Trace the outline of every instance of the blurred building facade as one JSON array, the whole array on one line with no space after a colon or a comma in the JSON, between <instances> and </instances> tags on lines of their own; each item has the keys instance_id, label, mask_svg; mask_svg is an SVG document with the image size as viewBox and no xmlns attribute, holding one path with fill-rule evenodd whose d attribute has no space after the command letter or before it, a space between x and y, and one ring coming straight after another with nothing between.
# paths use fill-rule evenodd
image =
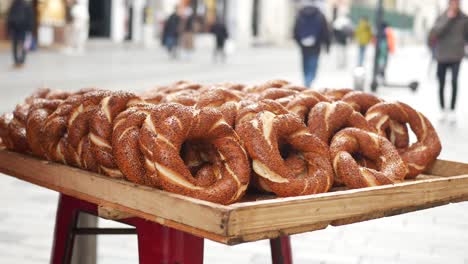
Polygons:
<instances>
[{"instance_id":1,"label":"blurred building facade","mask_svg":"<svg viewBox=\"0 0 468 264\"><path fill-rule=\"evenodd\" d=\"M271 44L280 45L289 42L292 36L292 29L297 11L304 4L313 4L321 8L329 20L339 15L346 14L358 16L362 14L374 15L377 0L79 0L78 4L85 5L90 17L89 32L90 37L109 39L118 43L127 41L152 45L158 38L165 19L174 11L177 5L183 5L190 9L202 22L201 32L205 32L217 17L224 20L235 43L240 46ZM408 36L421 41L425 39L428 31L436 18L446 8L447 0L383 0L387 16L398 22L402 28L406 31ZM37 24L36 31L40 43L45 46L62 42L66 23L66 5L68 0L29 0L35 7ZM0 0L0 40L6 38L5 25L6 13L12 0ZM463 1L464 8L468 13L468 1ZM401 21L407 21L401 25Z\"/></svg>"}]
</instances>

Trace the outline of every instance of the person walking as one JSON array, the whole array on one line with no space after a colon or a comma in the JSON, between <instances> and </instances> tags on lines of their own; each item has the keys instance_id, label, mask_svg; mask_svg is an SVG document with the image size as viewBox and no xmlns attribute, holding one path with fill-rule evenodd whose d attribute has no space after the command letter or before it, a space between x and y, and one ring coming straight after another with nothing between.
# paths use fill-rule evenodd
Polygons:
<instances>
[{"instance_id":1,"label":"person walking","mask_svg":"<svg viewBox=\"0 0 468 264\"><path fill-rule=\"evenodd\" d=\"M310 87L314 80L315 80L318 67L319 56L321 51L322 46L325 46L328 53L330 47L330 34L328 24L324 15L316 6L305 6L300 10L295 23L294 32L294 38L301 50L304 76L304 83L306 87Z\"/></svg>"},{"instance_id":2,"label":"person walking","mask_svg":"<svg viewBox=\"0 0 468 264\"><path fill-rule=\"evenodd\" d=\"M170 56L170 57L174 59L177 58L177 50L179 39L180 27L180 23L181 19L178 13L177 9L169 16L164 25L162 39L162 45L167 49Z\"/></svg>"},{"instance_id":3,"label":"person walking","mask_svg":"<svg viewBox=\"0 0 468 264\"><path fill-rule=\"evenodd\" d=\"M337 53L336 51L337 59L337 64L338 68L343 69L347 67L348 51L348 44L353 35L353 26L352 22L347 15L342 15L337 17L333 24L333 33L334 41L336 44Z\"/></svg>"},{"instance_id":4,"label":"person walking","mask_svg":"<svg viewBox=\"0 0 468 264\"><path fill-rule=\"evenodd\" d=\"M396 48L396 43L395 34L392 28L385 22L383 22L380 27L378 31L379 37L376 44L379 50L378 65L378 75L381 79L384 84L386 81L386 72L390 56L390 55L394 53Z\"/></svg>"},{"instance_id":5,"label":"person walking","mask_svg":"<svg viewBox=\"0 0 468 264\"><path fill-rule=\"evenodd\" d=\"M89 33L89 25L90 17L87 5L84 0L76 0L70 10L72 18L72 33L73 31L72 40L72 47L73 51L77 54L82 54L85 50L86 43L88 39Z\"/></svg>"},{"instance_id":6,"label":"person walking","mask_svg":"<svg viewBox=\"0 0 468 264\"><path fill-rule=\"evenodd\" d=\"M214 62L218 62L218 58L222 61L220 62L225 62L226 58L225 44L227 39L229 38L229 35L225 24L218 18L212 27L211 31L214 35L215 36L216 46L214 53Z\"/></svg>"},{"instance_id":7,"label":"person walking","mask_svg":"<svg viewBox=\"0 0 468 264\"><path fill-rule=\"evenodd\" d=\"M449 120L452 124L456 122L456 114L455 112L458 88L458 78L461 62L464 56L464 47L468 33L468 17L460 10L460 0L449 0L449 5L447 9L442 15L438 17L433 27L430 32L431 43L434 43L435 55L437 62L437 76L439 83L439 100L442 113L441 121ZM452 94L450 107L446 108L444 92L445 94L446 76L448 69L452 74Z\"/></svg>"},{"instance_id":8,"label":"person walking","mask_svg":"<svg viewBox=\"0 0 468 264\"><path fill-rule=\"evenodd\" d=\"M7 25L7 29L8 33L11 38L12 42L12 52L14 61L14 65L17 69L24 65L26 58L27 50L25 47L25 41L27 33L32 31L34 21L33 16L34 16L32 8L26 1L22 0L14 0L8 12Z\"/></svg>"},{"instance_id":9,"label":"person walking","mask_svg":"<svg viewBox=\"0 0 468 264\"><path fill-rule=\"evenodd\" d=\"M359 47L358 54L358 64L359 68L364 66L365 58L367 47L372 40L373 36L372 30L371 26L367 17L361 17L357 27L356 27L354 36L357 43Z\"/></svg>"},{"instance_id":10,"label":"person walking","mask_svg":"<svg viewBox=\"0 0 468 264\"><path fill-rule=\"evenodd\" d=\"M192 10L191 8L186 8L184 17L182 21L183 21L182 32L181 45L183 53L182 54L185 59L190 60L193 52L194 50L194 38L196 19L195 15Z\"/></svg>"}]
</instances>

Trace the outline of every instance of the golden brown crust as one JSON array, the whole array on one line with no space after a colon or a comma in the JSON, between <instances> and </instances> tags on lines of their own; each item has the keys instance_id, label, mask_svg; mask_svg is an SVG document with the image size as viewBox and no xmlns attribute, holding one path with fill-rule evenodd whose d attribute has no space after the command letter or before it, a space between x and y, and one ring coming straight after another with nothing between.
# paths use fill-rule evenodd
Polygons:
<instances>
[{"instance_id":1,"label":"golden brown crust","mask_svg":"<svg viewBox=\"0 0 468 264\"><path fill-rule=\"evenodd\" d=\"M326 89L322 89L320 92L330 100L333 101L338 101L348 94L354 92L354 90L353 89L345 88L336 89L332 88L324 88Z\"/></svg>"},{"instance_id":2,"label":"golden brown crust","mask_svg":"<svg viewBox=\"0 0 468 264\"><path fill-rule=\"evenodd\" d=\"M384 136L388 136L386 132L391 125L395 122L403 124L408 124L417 137L417 142L411 145L398 149L409 170L407 178L413 178L424 171L434 162L441 151L441 145L440 140L434 128L429 120L424 115L403 103L398 102L396 103L381 103L374 106L367 112L366 118L370 124L376 128L379 133Z\"/></svg>"},{"instance_id":3,"label":"golden brown crust","mask_svg":"<svg viewBox=\"0 0 468 264\"><path fill-rule=\"evenodd\" d=\"M333 173L327 146L312 134L298 117L291 113L281 114L277 115L269 111L262 111L253 118L248 121L241 122L236 130L242 139L249 154L252 159L252 166L254 171L259 178L259 183L279 196L295 196L326 192L330 189L333 183ZM289 146L285 159L282 158L280 148Z\"/></svg>"},{"instance_id":4,"label":"golden brown crust","mask_svg":"<svg viewBox=\"0 0 468 264\"><path fill-rule=\"evenodd\" d=\"M407 172L407 167L399 155L395 147L385 138L374 133L354 128L347 128L337 133L332 140L330 148L330 152L336 177L339 182L343 182L348 188L360 188L397 183L403 181ZM359 166L353 155L360 154L368 159L378 163L380 168L379 170Z\"/></svg>"},{"instance_id":5,"label":"golden brown crust","mask_svg":"<svg viewBox=\"0 0 468 264\"><path fill-rule=\"evenodd\" d=\"M147 162L151 162L158 173L153 175L165 190L217 203L229 204L239 200L244 194L249 182L249 174L250 170L247 156L241 145L237 135L232 128L225 120L222 114L214 108L205 108L198 110L176 104L159 104L141 128L140 141L145 142L153 142L154 144L140 144L140 147L144 145L148 153L158 153L158 155L145 155ZM210 163L205 164L194 176L179 155L183 144L187 140L194 140L201 141L212 147L213 154L208 156Z\"/></svg>"},{"instance_id":6,"label":"golden brown crust","mask_svg":"<svg viewBox=\"0 0 468 264\"><path fill-rule=\"evenodd\" d=\"M115 162L112 150L112 136L114 120L120 113L133 106L144 101L132 93L122 92L113 92L113 93L102 99L88 122L90 122L89 127L90 131L89 135L91 148L97 163L98 168L98 172L115 178L119 178L123 177Z\"/></svg>"},{"instance_id":7,"label":"golden brown crust","mask_svg":"<svg viewBox=\"0 0 468 264\"><path fill-rule=\"evenodd\" d=\"M339 101L333 103L321 102L316 105L309 114L308 122L308 126L311 132L328 145L335 134L340 130L347 127L354 127L369 131L375 131L375 130L360 113L355 111L351 106L345 103Z\"/></svg>"},{"instance_id":8,"label":"golden brown crust","mask_svg":"<svg viewBox=\"0 0 468 264\"><path fill-rule=\"evenodd\" d=\"M299 116L305 124L310 111L320 102L330 102L327 98L321 94L315 91L311 90L307 90L296 95L292 96L286 107L290 112L294 113Z\"/></svg>"},{"instance_id":9,"label":"golden brown crust","mask_svg":"<svg viewBox=\"0 0 468 264\"><path fill-rule=\"evenodd\" d=\"M219 110L224 116L226 120L229 125L234 126L237 114L240 104L241 97L234 92L227 89L213 87L200 94L198 101L195 105L195 109L211 108L215 108Z\"/></svg>"},{"instance_id":10,"label":"golden brown crust","mask_svg":"<svg viewBox=\"0 0 468 264\"><path fill-rule=\"evenodd\" d=\"M97 166L91 152L89 141L89 121L96 109L96 107L103 98L111 93L108 91L93 91L83 90L69 97L51 114L47 118L44 124L44 150L46 154L51 160L94 171L97 171Z\"/></svg>"},{"instance_id":11,"label":"golden brown crust","mask_svg":"<svg viewBox=\"0 0 468 264\"><path fill-rule=\"evenodd\" d=\"M236 122L236 127L242 123L247 122L256 117L257 114L263 111L268 111L278 115L287 114L288 110L279 103L275 101L271 100L263 100L258 102L248 101L244 101L245 105L241 107L237 115ZM245 102L249 102L248 104Z\"/></svg>"},{"instance_id":12,"label":"golden brown crust","mask_svg":"<svg viewBox=\"0 0 468 264\"><path fill-rule=\"evenodd\" d=\"M217 203L229 204L239 200L245 192L250 181L262 190L273 192L282 197L327 192L334 182L354 188L401 182L409 170L409 177L413 177L431 164L440 152L440 142L434 129L427 119L409 106L400 103L389 104L372 95L347 89L325 90L323 94L282 80L274 80L262 84L249 86L226 83L206 85L182 81L137 95L123 92L98 91L94 89L85 89L72 93L42 89L36 91L11 113L0 116L0 144L10 149L104 174L113 177L123 177L133 182ZM409 147L408 123L417 136L418 142ZM379 132L381 136L370 132Z\"/></svg>"},{"instance_id":13,"label":"golden brown crust","mask_svg":"<svg viewBox=\"0 0 468 264\"><path fill-rule=\"evenodd\" d=\"M47 131L44 129L44 125L49 115L56 110L59 105L63 102L63 100L57 99L36 99L32 104L27 118L26 127L27 140L31 148L32 154L38 157L50 159L47 154L45 150L45 145L44 140L46 136Z\"/></svg>"}]
</instances>

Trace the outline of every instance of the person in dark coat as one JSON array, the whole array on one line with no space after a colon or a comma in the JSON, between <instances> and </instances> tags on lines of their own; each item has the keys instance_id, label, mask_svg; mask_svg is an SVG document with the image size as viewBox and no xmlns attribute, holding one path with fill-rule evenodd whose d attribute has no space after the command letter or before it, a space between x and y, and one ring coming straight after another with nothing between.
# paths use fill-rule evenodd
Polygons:
<instances>
[{"instance_id":1,"label":"person in dark coat","mask_svg":"<svg viewBox=\"0 0 468 264\"><path fill-rule=\"evenodd\" d=\"M330 31L325 17L318 7L312 6L306 6L300 10L295 23L294 32L294 38L301 50L303 62L304 81L305 87L310 87L313 81L315 80L318 67L318 61L322 46L325 46L328 53L330 46Z\"/></svg>"},{"instance_id":2,"label":"person in dark coat","mask_svg":"<svg viewBox=\"0 0 468 264\"><path fill-rule=\"evenodd\" d=\"M172 58L176 58L177 56L177 49L179 42L180 29L180 25L181 19L176 10L174 13L169 16L164 25L163 31L162 42L163 46L166 47L169 53Z\"/></svg>"},{"instance_id":3,"label":"person in dark coat","mask_svg":"<svg viewBox=\"0 0 468 264\"><path fill-rule=\"evenodd\" d=\"M223 63L226 59L225 44L229 36L226 26L220 19L219 20L218 18L212 27L211 32L214 34L216 43L216 47L214 53L214 59L215 63L219 57Z\"/></svg>"},{"instance_id":4,"label":"person in dark coat","mask_svg":"<svg viewBox=\"0 0 468 264\"><path fill-rule=\"evenodd\" d=\"M26 34L32 31L34 21L33 16L34 16L32 8L28 3L23 0L14 0L8 12L7 25L7 31L12 41L12 50L15 66L16 67L21 67L24 65L27 51L24 43L26 38Z\"/></svg>"},{"instance_id":5,"label":"person in dark coat","mask_svg":"<svg viewBox=\"0 0 468 264\"><path fill-rule=\"evenodd\" d=\"M443 112L441 122L448 118L451 123L456 122L456 115L455 111L456 105L458 86L458 77L462 60L465 54L465 44L468 39L468 17L460 10L460 0L449 0L449 4L448 8L436 21L430 33L430 41L431 45L434 50L434 54L437 61L437 75L439 82L439 92L440 106ZM452 74L452 97L449 107L446 108L444 92L446 83L446 75L449 70Z\"/></svg>"}]
</instances>

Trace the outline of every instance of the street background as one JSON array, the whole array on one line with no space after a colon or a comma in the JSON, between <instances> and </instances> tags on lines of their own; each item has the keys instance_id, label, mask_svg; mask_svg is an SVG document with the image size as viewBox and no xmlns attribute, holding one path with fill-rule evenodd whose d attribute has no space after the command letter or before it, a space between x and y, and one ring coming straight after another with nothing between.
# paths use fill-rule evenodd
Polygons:
<instances>
[{"instance_id":1,"label":"street background","mask_svg":"<svg viewBox=\"0 0 468 264\"><path fill-rule=\"evenodd\" d=\"M92 40L87 45L87 50L84 55L66 56L54 50L43 50L31 54L27 65L20 71L12 69L10 55L6 49L0 50L0 112L10 111L30 93L40 87L68 90L74 90L85 87L96 87L114 90L140 91L179 80L188 80L205 83L224 82L258 83L272 79L285 79L298 84L302 83L299 52L294 45L266 46L254 48L240 48L230 55L226 64L212 64L210 41L200 38L200 47L190 60L173 61L158 47L146 49L134 44L115 44L105 40ZM330 227L325 230L292 236L292 246L295 263L349 263L353 264L380 263L433 263L468 264L468 252L466 248L468 237L468 203L460 203L383 219L369 221L342 227ZM50 254L57 198L57 193L0 174L0 263L48 263ZM376 94L388 100L399 100L413 106L431 119L439 132L444 147L440 158L468 162L468 107L465 103L468 99L468 68L466 61L461 70L458 118L457 124L442 123L438 121L439 112L434 64L430 70L430 55L425 45L407 45L400 47L390 61L388 72L388 80L403 83L416 80L421 82L420 89L415 94L408 89L380 88ZM270 263L269 243L265 241L230 247L208 241L205 244L205 263ZM98 253L99 263L138 263L136 236L98 236ZM339 88L352 86L352 71L357 59L356 48L350 46L348 68L336 70L336 55L332 46L331 54L322 54L316 88L330 87ZM100 226L120 226L101 219ZM369 53L366 69L370 71L371 57Z\"/></svg>"}]
</instances>

